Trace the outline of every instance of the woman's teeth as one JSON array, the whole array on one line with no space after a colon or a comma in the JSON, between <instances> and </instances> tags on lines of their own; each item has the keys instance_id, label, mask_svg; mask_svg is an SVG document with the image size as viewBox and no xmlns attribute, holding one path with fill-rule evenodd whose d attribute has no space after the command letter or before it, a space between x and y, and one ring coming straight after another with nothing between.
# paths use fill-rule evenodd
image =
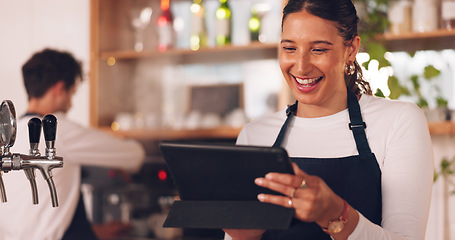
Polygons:
<instances>
[{"instance_id":1,"label":"woman's teeth","mask_svg":"<svg viewBox=\"0 0 455 240\"><path fill-rule=\"evenodd\" d=\"M317 78L311 78L303 79L295 77L296 80L299 84L304 85L310 85L314 83L320 79L319 77Z\"/></svg>"}]
</instances>

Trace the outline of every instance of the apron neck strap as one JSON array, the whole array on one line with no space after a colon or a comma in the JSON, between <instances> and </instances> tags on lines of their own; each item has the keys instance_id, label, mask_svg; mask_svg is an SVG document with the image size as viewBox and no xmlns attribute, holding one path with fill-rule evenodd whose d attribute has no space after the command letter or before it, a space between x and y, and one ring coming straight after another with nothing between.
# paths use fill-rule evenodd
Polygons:
<instances>
[{"instance_id":1,"label":"apron neck strap","mask_svg":"<svg viewBox=\"0 0 455 240\"><path fill-rule=\"evenodd\" d=\"M365 132L366 125L362 118L360 107L358 102L357 97L353 92L347 89L347 99L348 111L350 119L350 123L348 125L349 128L353 133L359 155L370 154L371 150L368 143ZM287 117L285 122L281 128L279 133L272 147L280 147L285 137L286 132L290 121L297 111L298 100L292 105L291 105L286 109L286 113Z\"/></svg>"},{"instance_id":2,"label":"apron neck strap","mask_svg":"<svg viewBox=\"0 0 455 240\"><path fill-rule=\"evenodd\" d=\"M286 113L287 117L285 122L281 128L277 138L276 139L274 145L273 143L273 147L280 147L285 136L286 130L287 132L288 125L292 117L292 116L296 114L298 101L296 99L296 102L292 105L288 106L287 110L286 108Z\"/></svg>"}]
</instances>

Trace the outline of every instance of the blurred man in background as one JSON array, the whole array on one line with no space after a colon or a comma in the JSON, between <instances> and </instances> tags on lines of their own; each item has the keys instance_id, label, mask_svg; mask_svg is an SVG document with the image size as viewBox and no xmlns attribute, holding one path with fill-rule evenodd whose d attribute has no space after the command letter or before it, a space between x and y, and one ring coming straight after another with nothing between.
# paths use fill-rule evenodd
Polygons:
<instances>
[{"instance_id":1,"label":"blurred man in background","mask_svg":"<svg viewBox=\"0 0 455 240\"><path fill-rule=\"evenodd\" d=\"M73 122L65 117L65 113L71 108L73 96L82 77L82 66L69 52L62 52L50 49L46 49L33 55L22 67L23 78L28 97L28 105L27 112L23 115L18 117L16 142L12 150L15 152L28 153L30 147L29 142L27 123L31 117L41 118L47 114L54 114L58 119L56 140L55 147L58 155L64 158L63 168L53 169L53 178L57 191L59 205L56 209L52 207L48 186L46 182L41 176L36 176L39 200L39 205L33 205L29 182L22 171L14 171L3 175L9 201L0 205L0 239L9 240L38 239L91 239L115 237L127 232L130 226L117 223L101 226L92 227L87 219L80 189L82 165L121 169L132 172L140 170L144 157L144 150L140 144L131 140L119 139L94 129L84 127ZM39 152L44 153L44 140L42 136Z\"/></svg>"}]
</instances>

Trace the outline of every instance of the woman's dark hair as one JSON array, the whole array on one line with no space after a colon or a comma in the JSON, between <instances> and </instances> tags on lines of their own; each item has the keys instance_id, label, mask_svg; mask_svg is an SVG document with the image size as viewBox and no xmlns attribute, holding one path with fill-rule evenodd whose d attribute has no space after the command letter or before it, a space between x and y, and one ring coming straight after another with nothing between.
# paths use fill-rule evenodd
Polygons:
<instances>
[{"instance_id":1,"label":"woman's dark hair","mask_svg":"<svg viewBox=\"0 0 455 240\"><path fill-rule=\"evenodd\" d=\"M359 19L355 8L351 0L289 0L283 11L282 25L288 14L295 13L305 10L311 14L324 19L335 22L341 36L345 41L346 46L350 45L355 37L358 36L358 25ZM345 74L345 81L348 88L356 94L362 93L371 95L372 93L369 83L364 80L361 68L356 59L354 62L355 70L354 74L350 75Z\"/></svg>"},{"instance_id":2,"label":"woman's dark hair","mask_svg":"<svg viewBox=\"0 0 455 240\"><path fill-rule=\"evenodd\" d=\"M53 86L59 81L63 81L65 84L65 89L68 90L74 85L76 80L79 77L82 81L82 70L81 63L75 59L71 53L58 51L51 49L44 49L43 51L35 53L22 67L22 73L25 87L28 95L28 99L41 97Z\"/></svg>"}]
</instances>

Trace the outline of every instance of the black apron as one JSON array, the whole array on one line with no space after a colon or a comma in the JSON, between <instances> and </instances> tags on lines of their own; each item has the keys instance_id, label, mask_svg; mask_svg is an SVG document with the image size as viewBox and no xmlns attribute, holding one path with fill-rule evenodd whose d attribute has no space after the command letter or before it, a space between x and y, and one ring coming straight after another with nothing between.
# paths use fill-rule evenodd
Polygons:
<instances>
[{"instance_id":1,"label":"black apron","mask_svg":"<svg viewBox=\"0 0 455 240\"><path fill-rule=\"evenodd\" d=\"M83 200L82 191L79 197L78 204L73 217L71 224L65 232L61 240L96 240L98 239L95 234L87 217L85 207ZM21 117L32 116L36 116L40 118L43 117L39 114L28 112ZM58 222L54 224L59 224Z\"/></svg>"},{"instance_id":2,"label":"black apron","mask_svg":"<svg viewBox=\"0 0 455 240\"><path fill-rule=\"evenodd\" d=\"M79 198L77 207L70 225L61 240L96 240L98 239L95 234L90 223L89 223L88 219L86 215L86 211L83 199L82 192Z\"/></svg>"},{"instance_id":3,"label":"black apron","mask_svg":"<svg viewBox=\"0 0 455 240\"><path fill-rule=\"evenodd\" d=\"M377 225L381 225L382 215L381 173L381 172L375 156L371 151L365 133L366 124L363 122L359 104L356 96L348 89L348 109L350 120L348 127L352 130L359 155L336 158L291 158L302 170L309 174L318 176L323 179L332 190L368 219ZM330 240L330 236L323 231L320 226L313 222L309 223L294 219L289 230L267 230L261 239L267 240L274 239L279 240L283 239L290 240L321 240L325 239ZM287 118L280 131L274 145L276 147L281 146L283 140L289 123L297 109L297 102L286 110Z\"/></svg>"}]
</instances>

